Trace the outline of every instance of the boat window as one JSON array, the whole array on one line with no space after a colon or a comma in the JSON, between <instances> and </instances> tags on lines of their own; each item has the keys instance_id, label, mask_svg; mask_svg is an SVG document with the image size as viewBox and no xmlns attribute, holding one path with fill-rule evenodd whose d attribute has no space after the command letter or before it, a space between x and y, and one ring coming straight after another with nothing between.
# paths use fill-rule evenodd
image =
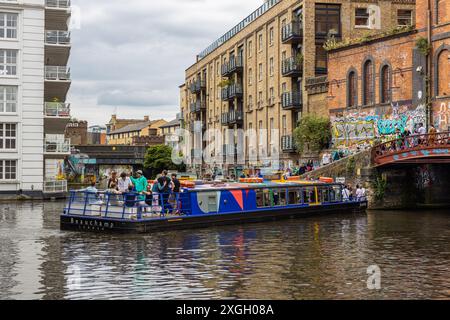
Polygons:
<instances>
[{"instance_id":1,"label":"boat window","mask_svg":"<svg viewBox=\"0 0 450 320\"><path fill-rule=\"evenodd\" d=\"M264 203L263 206L266 207L271 207L272 205L272 195L270 190L268 189L264 189L263 194Z\"/></svg>"},{"instance_id":2,"label":"boat window","mask_svg":"<svg viewBox=\"0 0 450 320\"><path fill-rule=\"evenodd\" d=\"M340 186L332 186L330 189L330 202L341 202L342 200L342 194Z\"/></svg>"},{"instance_id":3,"label":"boat window","mask_svg":"<svg viewBox=\"0 0 450 320\"><path fill-rule=\"evenodd\" d=\"M286 189L273 189L273 200L274 206L286 206Z\"/></svg>"},{"instance_id":4,"label":"boat window","mask_svg":"<svg viewBox=\"0 0 450 320\"><path fill-rule=\"evenodd\" d=\"M319 199L321 203L326 203L330 202L329 191L328 187L322 187L318 188Z\"/></svg>"},{"instance_id":5,"label":"boat window","mask_svg":"<svg viewBox=\"0 0 450 320\"><path fill-rule=\"evenodd\" d=\"M289 189L288 192L288 204L290 205L294 205L301 204L301 197L300 190L296 189L298 190Z\"/></svg>"},{"instance_id":6,"label":"boat window","mask_svg":"<svg viewBox=\"0 0 450 320\"><path fill-rule=\"evenodd\" d=\"M256 191L256 203L257 207L264 207L264 197L263 190L259 189L257 190Z\"/></svg>"},{"instance_id":7,"label":"boat window","mask_svg":"<svg viewBox=\"0 0 450 320\"><path fill-rule=\"evenodd\" d=\"M208 212L217 212L217 196L208 196Z\"/></svg>"},{"instance_id":8,"label":"boat window","mask_svg":"<svg viewBox=\"0 0 450 320\"><path fill-rule=\"evenodd\" d=\"M317 203L316 198L315 188L313 187L303 188L303 193L304 203L307 204Z\"/></svg>"}]
</instances>

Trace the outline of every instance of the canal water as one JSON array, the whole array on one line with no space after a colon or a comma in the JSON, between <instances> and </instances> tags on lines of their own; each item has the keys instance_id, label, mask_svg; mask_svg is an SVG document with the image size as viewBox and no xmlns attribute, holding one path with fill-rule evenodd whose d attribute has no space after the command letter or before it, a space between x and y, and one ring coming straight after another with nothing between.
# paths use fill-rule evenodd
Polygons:
<instances>
[{"instance_id":1,"label":"canal water","mask_svg":"<svg viewBox=\"0 0 450 320\"><path fill-rule=\"evenodd\" d=\"M0 299L206 299L210 298L229 299L419 299L450 299L450 212L437 210L414 212L371 212L361 215L352 214L314 217L299 220L159 233L148 235L102 235L59 231L59 219L64 203L58 202L34 203L0 204ZM369 290L367 268L377 271L378 266L381 277L371 278ZM380 279L380 288L376 290L377 282L372 279Z\"/></svg>"}]
</instances>

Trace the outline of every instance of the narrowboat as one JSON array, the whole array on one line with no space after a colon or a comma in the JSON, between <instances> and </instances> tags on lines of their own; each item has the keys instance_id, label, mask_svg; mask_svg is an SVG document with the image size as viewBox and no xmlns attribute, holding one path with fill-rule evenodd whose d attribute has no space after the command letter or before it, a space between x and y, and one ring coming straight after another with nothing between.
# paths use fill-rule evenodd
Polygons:
<instances>
[{"instance_id":1,"label":"narrowboat","mask_svg":"<svg viewBox=\"0 0 450 320\"><path fill-rule=\"evenodd\" d=\"M206 184L184 189L179 193L166 194L140 195L131 193L122 195L114 194L71 191L68 202L61 217L61 230L96 232L138 233L147 233L162 230L168 230L214 226L218 225L248 223L299 218L317 215L355 212L356 213L364 212L367 207L367 199L344 200L342 196L343 184L334 183L297 181L281 182Z\"/></svg>"}]
</instances>

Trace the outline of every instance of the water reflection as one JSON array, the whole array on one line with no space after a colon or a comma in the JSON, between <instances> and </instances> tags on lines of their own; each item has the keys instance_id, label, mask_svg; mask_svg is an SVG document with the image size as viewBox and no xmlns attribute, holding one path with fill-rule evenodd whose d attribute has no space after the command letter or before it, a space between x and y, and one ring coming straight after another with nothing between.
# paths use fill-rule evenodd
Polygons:
<instances>
[{"instance_id":1,"label":"water reflection","mask_svg":"<svg viewBox=\"0 0 450 320\"><path fill-rule=\"evenodd\" d=\"M301 220L160 233L145 235L117 236L63 232L59 231L59 217L63 204L58 202L40 203L0 204L0 299L183 299L225 298L238 299L377 299L400 298L450 298L449 245L450 233L448 213L434 210L429 212L372 212L366 215L346 215L311 218ZM367 266L377 264L382 269L382 290L373 291L367 289ZM80 279L74 277L78 271L81 275Z\"/></svg>"}]
</instances>

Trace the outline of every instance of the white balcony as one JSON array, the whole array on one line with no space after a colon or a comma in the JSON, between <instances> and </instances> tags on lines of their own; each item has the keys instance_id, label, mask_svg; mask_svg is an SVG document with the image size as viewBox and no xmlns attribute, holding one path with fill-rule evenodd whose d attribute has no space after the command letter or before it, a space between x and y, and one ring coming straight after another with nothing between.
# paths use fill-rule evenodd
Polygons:
<instances>
[{"instance_id":1,"label":"white balcony","mask_svg":"<svg viewBox=\"0 0 450 320\"><path fill-rule=\"evenodd\" d=\"M70 68L69 68L65 66L45 66L45 80L50 81L71 81L70 78Z\"/></svg>"},{"instance_id":2,"label":"white balcony","mask_svg":"<svg viewBox=\"0 0 450 320\"><path fill-rule=\"evenodd\" d=\"M44 194L60 193L64 193L68 191L67 182L67 180L56 180L52 181L44 181Z\"/></svg>"},{"instance_id":3,"label":"white balcony","mask_svg":"<svg viewBox=\"0 0 450 320\"><path fill-rule=\"evenodd\" d=\"M70 104L68 103L54 102L46 102L45 105L45 115L46 117L55 118L70 118Z\"/></svg>"},{"instance_id":4,"label":"white balcony","mask_svg":"<svg viewBox=\"0 0 450 320\"><path fill-rule=\"evenodd\" d=\"M46 0L45 3L46 8L51 9L69 9L71 5L71 0Z\"/></svg>"},{"instance_id":5,"label":"white balcony","mask_svg":"<svg viewBox=\"0 0 450 320\"><path fill-rule=\"evenodd\" d=\"M71 82L70 75L70 69L64 66L45 66L45 83L44 100L49 101L53 100L56 98L60 101L65 101L66 99L67 93L70 87Z\"/></svg>"},{"instance_id":6,"label":"white balcony","mask_svg":"<svg viewBox=\"0 0 450 320\"><path fill-rule=\"evenodd\" d=\"M45 43L48 45L59 45L70 46L70 41L71 35L69 31L53 30L47 30L46 33Z\"/></svg>"},{"instance_id":7,"label":"white balcony","mask_svg":"<svg viewBox=\"0 0 450 320\"><path fill-rule=\"evenodd\" d=\"M68 139L56 139L46 138L44 142L44 153L47 155L69 155L71 150L70 140Z\"/></svg>"}]
</instances>

